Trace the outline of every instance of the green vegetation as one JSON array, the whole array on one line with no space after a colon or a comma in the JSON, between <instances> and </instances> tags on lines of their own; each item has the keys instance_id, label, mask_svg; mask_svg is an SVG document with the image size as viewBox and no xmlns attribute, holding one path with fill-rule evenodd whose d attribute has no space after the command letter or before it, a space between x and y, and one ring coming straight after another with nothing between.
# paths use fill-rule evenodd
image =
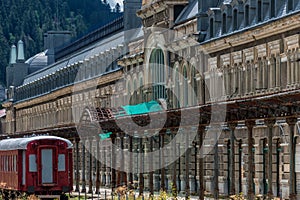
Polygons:
<instances>
[{"instance_id":1,"label":"green vegetation","mask_svg":"<svg viewBox=\"0 0 300 200\"><path fill-rule=\"evenodd\" d=\"M21 39L25 42L25 59L43 50L43 33L52 30L70 30L75 38L82 35L87 32L92 30L105 24L121 15L120 6L117 4L115 8L112 9L106 0L29 0L0 0L0 52L0 83L5 83L5 68L8 64L9 60L10 45L18 43L16 42Z\"/></svg>"}]
</instances>

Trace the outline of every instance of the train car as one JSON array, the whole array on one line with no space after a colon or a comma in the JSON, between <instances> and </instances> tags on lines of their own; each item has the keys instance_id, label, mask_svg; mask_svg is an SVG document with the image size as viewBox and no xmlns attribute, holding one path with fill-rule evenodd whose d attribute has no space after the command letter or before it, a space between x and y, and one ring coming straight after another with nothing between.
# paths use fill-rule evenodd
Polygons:
<instances>
[{"instance_id":1,"label":"train car","mask_svg":"<svg viewBox=\"0 0 300 200\"><path fill-rule=\"evenodd\" d=\"M8 199L10 200L22 195L34 195L42 197L56 197L71 191L73 186L72 149L72 143L66 139L54 136L34 136L36 137L19 138L5 139L0 141L0 191L4 200Z\"/></svg>"}]
</instances>

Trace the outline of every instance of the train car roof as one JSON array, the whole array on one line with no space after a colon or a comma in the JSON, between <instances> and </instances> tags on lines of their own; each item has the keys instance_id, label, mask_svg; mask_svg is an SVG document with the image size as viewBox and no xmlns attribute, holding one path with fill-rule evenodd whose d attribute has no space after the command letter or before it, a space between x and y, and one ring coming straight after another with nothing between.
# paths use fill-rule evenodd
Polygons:
<instances>
[{"instance_id":1,"label":"train car roof","mask_svg":"<svg viewBox=\"0 0 300 200\"><path fill-rule=\"evenodd\" d=\"M60 137L52 136L33 136L35 137L21 138L17 138L5 139L0 141L0 151L8 150L27 149L27 147L28 143L32 142L32 141L48 139L46 140L60 140L66 142L68 146L68 148L72 148L73 144L68 140Z\"/></svg>"}]
</instances>

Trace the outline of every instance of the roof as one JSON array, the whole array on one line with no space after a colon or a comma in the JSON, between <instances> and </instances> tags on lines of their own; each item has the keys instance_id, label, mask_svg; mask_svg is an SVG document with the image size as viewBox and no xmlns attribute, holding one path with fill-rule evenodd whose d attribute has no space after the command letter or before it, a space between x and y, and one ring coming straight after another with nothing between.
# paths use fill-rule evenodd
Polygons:
<instances>
[{"instance_id":1,"label":"roof","mask_svg":"<svg viewBox=\"0 0 300 200\"><path fill-rule=\"evenodd\" d=\"M19 138L5 139L0 141L0 151L9 150L23 150L27 149L27 146L30 142L38 140L60 140L65 142L68 144L68 148L72 148L73 144L68 140L60 137L52 136L35 136L33 137L23 138Z\"/></svg>"},{"instance_id":2,"label":"roof","mask_svg":"<svg viewBox=\"0 0 300 200\"><path fill-rule=\"evenodd\" d=\"M122 31L102 40L83 50L71 55L67 58L62 60L42 69L35 72L26 77L23 84L27 84L31 82L33 82L41 78L57 71L63 68L80 61L84 61L84 59L87 59L94 55L105 51L124 43L124 32Z\"/></svg>"},{"instance_id":3,"label":"roof","mask_svg":"<svg viewBox=\"0 0 300 200\"><path fill-rule=\"evenodd\" d=\"M46 51L41 52L33 56L27 60L26 61L25 63L29 64L31 66L46 66L48 61L48 58L46 54L47 53L47 49Z\"/></svg>"},{"instance_id":4,"label":"roof","mask_svg":"<svg viewBox=\"0 0 300 200\"><path fill-rule=\"evenodd\" d=\"M198 1L196 0L194 0L186 6L181 13L177 18L175 22L175 24L177 24L187 21L187 20L192 18L196 16L198 13Z\"/></svg>"}]
</instances>

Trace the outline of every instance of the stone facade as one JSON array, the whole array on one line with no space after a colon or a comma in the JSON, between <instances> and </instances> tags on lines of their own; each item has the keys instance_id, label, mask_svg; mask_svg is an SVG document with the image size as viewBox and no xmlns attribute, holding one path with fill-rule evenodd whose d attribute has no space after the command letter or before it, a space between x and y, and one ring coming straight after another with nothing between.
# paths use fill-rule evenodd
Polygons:
<instances>
[{"instance_id":1,"label":"stone facade","mask_svg":"<svg viewBox=\"0 0 300 200\"><path fill-rule=\"evenodd\" d=\"M161 188L171 191L172 187L187 195L198 194L201 200L204 194L212 194L216 198L241 193L245 194L250 199L259 194L295 200L300 190L299 150L298 101L300 80L299 57L300 0L279 1L265 0L241 0L208 1L204 0L192 1L182 0L170 1L162 0L148 1L144 0L137 14L141 19L143 26L143 34L102 51L92 50L85 58L36 79L30 75L21 86L16 87L14 99L3 104L7 108L6 123L6 132L10 135L19 135L35 133L50 133L68 137L74 141L74 162L76 189L79 190L79 182L91 190L92 186L115 186L129 182L138 183L139 190L157 191ZM112 141L119 147L134 152L157 150L167 145L179 131L187 135L194 129L198 130L198 135L185 153L179 154L187 148L180 143L174 145L179 158L170 165L154 172L142 173L141 166L148 167L151 163L143 163L139 156L130 160L133 173L125 173L96 161L89 152L93 152L106 160L122 164L123 159L115 160L112 156L110 146L101 142L96 138L78 136L74 125L85 117L87 122L103 119L106 112L105 108L117 108L124 105L141 103L165 98L169 111L191 109L226 102L233 111L222 123L222 131L219 137L208 139L202 136L215 134L214 127L201 118L199 124L192 123L185 127L167 127L162 130L150 129L143 132L144 136L153 133L155 137L139 138L126 135L121 131L114 131ZM98 108L97 118L91 114L91 107ZM257 102L257 107L242 103L245 102ZM273 106L265 103L264 99L274 102ZM291 99L284 99L286 94L291 95ZM167 155L161 155L161 160L166 159ZM150 87L148 83L159 83ZM206 156L202 158L203 150Z\"/></svg>"}]
</instances>

